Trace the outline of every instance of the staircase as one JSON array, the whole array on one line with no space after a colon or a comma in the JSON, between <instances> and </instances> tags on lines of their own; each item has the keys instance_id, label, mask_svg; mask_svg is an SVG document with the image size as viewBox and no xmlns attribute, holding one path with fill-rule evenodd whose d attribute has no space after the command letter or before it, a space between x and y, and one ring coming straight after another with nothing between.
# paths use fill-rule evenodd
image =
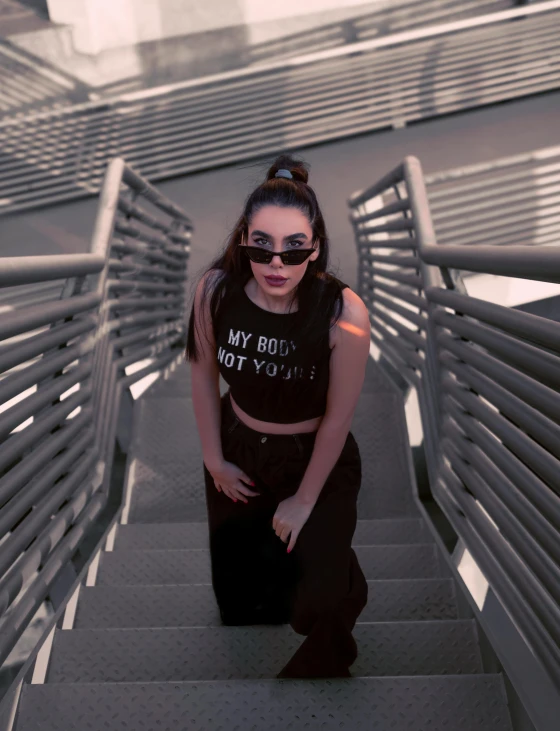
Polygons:
<instances>
[{"instance_id":1,"label":"staircase","mask_svg":"<svg viewBox=\"0 0 560 731\"><path fill-rule=\"evenodd\" d=\"M456 593L460 591L414 501L410 479L402 398L371 359L352 428L362 454L363 478L358 507L359 522L352 542L369 584L369 601L353 632L360 652L349 679L307 680L278 680L274 677L303 640L288 626L222 627L210 580L210 567L201 456L191 400L188 366L179 366L167 380L159 379L137 403L128 463L127 500L120 525L102 553L94 585L81 587L72 630L56 630L45 684L24 685L15 724L16 731L93 731L187 729L255 730L344 729L387 731L511 731L511 726L502 674L485 673L474 620L460 615Z\"/></svg>"}]
</instances>

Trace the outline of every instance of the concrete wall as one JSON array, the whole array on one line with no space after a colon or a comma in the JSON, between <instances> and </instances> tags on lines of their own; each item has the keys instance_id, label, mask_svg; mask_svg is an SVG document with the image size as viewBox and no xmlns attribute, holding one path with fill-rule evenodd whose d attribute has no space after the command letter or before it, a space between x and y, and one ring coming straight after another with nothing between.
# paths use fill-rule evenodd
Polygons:
<instances>
[{"instance_id":1,"label":"concrete wall","mask_svg":"<svg viewBox=\"0 0 560 731\"><path fill-rule=\"evenodd\" d=\"M72 26L75 49L83 53L94 54L107 49L128 46L143 42L207 31L216 28L239 25L244 23L243 0L143 0L139 2L135 0L48 0L50 19L55 22Z\"/></svg>"},{"instance_id":2,"label":"concrete wall","mask_svg":"<svg viewBox=\"0 0 560 731\"><path fill-rule=\"evenodd\" d=\"M75 49L85 54L96 54L103 50L133 45L138 43L205 32L217 29L242 25L255 26L266 26L267 30L258 39L274 36L273 25L279 24L276 35L299 30L305 18L309 18L313 26L337 20L342 17L390 5L389 0L287 0L280 2L258 0L138 0L47 0L50 18L53 22L72 26Z\"/></svg>"}]
</instances>

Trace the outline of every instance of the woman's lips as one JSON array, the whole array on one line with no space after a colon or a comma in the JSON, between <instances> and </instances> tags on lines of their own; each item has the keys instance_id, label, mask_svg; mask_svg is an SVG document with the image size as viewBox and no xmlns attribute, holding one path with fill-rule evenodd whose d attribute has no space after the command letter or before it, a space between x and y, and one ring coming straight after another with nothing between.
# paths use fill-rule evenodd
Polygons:
<instances>
[{"instance_id":1,"label":"woman's lips","mask_svg":"<svg viewBox=\"0 0 560 731\"><path fill-rule=\"evenodd\" d=\"M278 277L269 277L265 276L265 279L270 282L278 284L287 281L287 279L286 278Z\"/></svg>"}]
</instances>

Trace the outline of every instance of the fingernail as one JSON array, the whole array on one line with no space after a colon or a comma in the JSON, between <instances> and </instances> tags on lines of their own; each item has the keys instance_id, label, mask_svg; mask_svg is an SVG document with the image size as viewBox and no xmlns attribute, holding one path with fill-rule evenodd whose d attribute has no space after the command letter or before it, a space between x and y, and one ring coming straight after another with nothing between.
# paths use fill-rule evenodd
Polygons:
<instances>
[{"instance_id":1,"label":"fingernail","mask_svg":"<svg viewBox=\"0 0 560 731\"><path fill-rule=\"evenodd\" d=\"M235 504L237 501L237 499L234 499Z\"/></svg>"},{"instance_id":2,"label":"fingernail","mask_svg":"<svg viewBox=\"0 0 560 731\"><path fill-rule=\"evenodd\" d=\"M288 548L287 553L290 553L292 549Z\"/></svg>"}]
</instances>

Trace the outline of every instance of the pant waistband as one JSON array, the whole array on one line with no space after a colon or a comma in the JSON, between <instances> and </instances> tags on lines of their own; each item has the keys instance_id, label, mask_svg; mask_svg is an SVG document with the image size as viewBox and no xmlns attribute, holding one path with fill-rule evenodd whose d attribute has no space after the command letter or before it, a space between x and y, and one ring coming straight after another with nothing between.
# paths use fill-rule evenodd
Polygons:
<instances>
[{"instance_id":1,"label":"pant waistband","mask_svg":"<svg viewBox=\"0 0 560 731\"><path fill-rule=\"evenodd\" d=\"M318 430L294 434L276 434L254 430L241 421L233 409L230 398L230 391L228 390L222 397L225 407L232 423L228 428L228 432L232 432L235 430L240 430L246 434L249 438L266 438L267 441L279 442L289 440L295 440L298 446L302 443L314 440Z\"/></svg>"}]
</instances>

